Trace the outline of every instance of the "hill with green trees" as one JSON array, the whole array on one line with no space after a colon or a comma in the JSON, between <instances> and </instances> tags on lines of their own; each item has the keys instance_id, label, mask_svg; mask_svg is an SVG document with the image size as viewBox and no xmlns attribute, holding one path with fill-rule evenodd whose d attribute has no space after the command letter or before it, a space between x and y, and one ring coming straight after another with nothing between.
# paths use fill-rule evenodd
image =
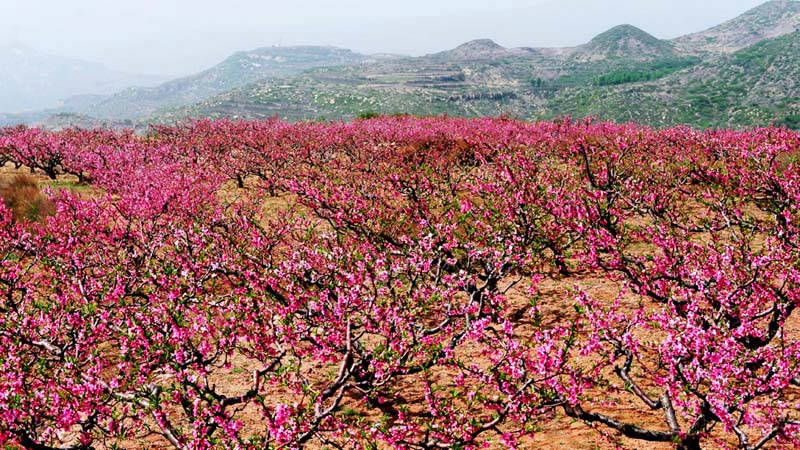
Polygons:
<instances>
[{"instance_id":1,"label":"hill with green trees","mask_svg":"<svg viewBox=\"0 0 800 450\"><path fill-rule=\"evenodd\" d=\"M606 87L579 88L568 90L555 98L550 106L553 113L577 116L591 116L618 121L634 120L658 126L685 123L700 127L731 127L754 126L772 123L798 128L800 124L800 31L764 41L664 77L660 80Z\"/></svg>"},{"instance_id":2,"label":"hill with green trees","mask_svg":"<svg viewBox=\"0 0 800 450\"><path fill-rule=\"evenodd\" d=\"M263 79L184 108L162 110L147 120L169 122L189 117L262 118L276 116L294 120L349 119L365 113L476 116L507 114L528 120L547 119L565 115L577 117L591 116L616 121L634 121L659 126L686 124L698 127L724 126L740 127L775 123L798 127L799 36L794 28L800 21L800 1L771 1L719 26L671 41L661 40L632 25L617 26L576 47L556 49L540 48L505 48L488 39L474 40L449 51L416 58L405 58L364 65L317 68L295 77Z\"/></svg>"}]
</instances>

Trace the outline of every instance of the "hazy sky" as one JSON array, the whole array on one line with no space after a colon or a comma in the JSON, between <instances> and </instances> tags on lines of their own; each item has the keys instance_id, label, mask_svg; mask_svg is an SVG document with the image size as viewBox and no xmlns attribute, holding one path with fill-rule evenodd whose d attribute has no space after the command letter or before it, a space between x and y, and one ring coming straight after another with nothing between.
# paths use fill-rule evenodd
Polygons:
<instances>
[{"instance_id":1,"label":"hazy sky","mask_svg":"<svg viewBox=\"0 0 800 450\"><path fill-rule=\"evenodd\" d=\"M218 62L234 51L272 45L320 44L344 47L363 52L385 52L419 55L448 49L471 39L490 38L505 46L567 46L580 44L614 25L629 22L661 38L669 38L710 27L760 4L764 0L483 0L331 0L287 0L0 0L0 43L20 42L51 53L101 62L114 69L168 75L183 75L201 70Z\"/></svg>"}]
</instances>

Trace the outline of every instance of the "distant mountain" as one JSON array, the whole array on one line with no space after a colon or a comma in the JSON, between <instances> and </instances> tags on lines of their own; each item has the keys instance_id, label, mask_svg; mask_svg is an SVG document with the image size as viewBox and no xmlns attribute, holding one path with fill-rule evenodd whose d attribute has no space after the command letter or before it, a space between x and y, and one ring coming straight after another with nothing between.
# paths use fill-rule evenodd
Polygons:
<instances>
[{"instance_id":1,"label":"distant mountain","mask_svg":"<svg viewBox=\"0 0 800 450\"><path fill-rule=\"evenodd\" d=\"M129 86L142 85L153 85L164 81L164 77L126 73L112 70L96 63L50 55L21 44L0 45L0 112L9 113L56 107L62 99L79 94L109 94Z\"/></svg>"},{"instance_id":2,"label":"distant mountain","mask_svg":"<svg viewBox=\"0 0 800 450\"><path fill-rule=\"evenodd\" d=\"M518 86L537 74L544 76L557 76L560 62L533 49L507 49L489 40L478 40L466 43L451 50L421 57L395 59L354 66L316 68L293 77L263 79L223 93L196 104L185 107L162 111L148 120L167 122L195 116L249 118L264 118L276 115L288 119L351 118L364 111L391 113L397 112L419 114L488 115L499 114L515 99Z\"/></svg>"},{"instance_id":3,"label":"distant mountain","mask_svg":"<svg viewBox=\"0 0 800 450\"><path fill-rule=\"evenodd\" d=\"M548 119L565 115L592 116L619 121L634 121L657 126L687 124L699 127L719 126L736 127L777 123L800 128L800 31L795 31L800 13L800 2L781 0L766 3L714 28L672 40L661 40L630 24L611 28L582 45L565 48L506 48L489 39L473 40L446 51L420 57L368 56L330 47L296 47L259 49L235 54L221 64L199 74L146 89L129 89L111 96L85 95L71 99L64 111L70 113L48 122L41 115L0 116L0 123L23 119L47 124L92 123L94 116L113 125L130 121L135 127L148 123L168 123L193 117L255 119L276 116L291 120L350 119L365 113L474 116L507 114L524 119Z\"/></svg>"},{"instance_id":4,"label":"distant mountain","mask_svg":"<svg viewBox=\"0 0 800 450\"><path fill-rule=\"evenodd\" d=\"M643 63L658 63L670 70L685 67L697 61L685 61L669 41L660 40L633 26L623 25L605 32L586 44L570 48L506 48L489 39L473 40L449 50L421 57L397 59L356 66L327 67L310 70L294 77L279 79L265 79L225 92L193 105L160 112L149 120L164 122L199 116L210 117L263 118L276 115L288 119L349 119L367 110L382 113L445 114L468 116L494 115L509 113L529 119L548 115L547 102L562 89L569 86L591 84L594 78L617 71L639 70Z\"/></svg>"},{"instance_id":5,"label":"distant mountain","mask_svg":"<svg viewBox=\"0 0 800 450\"><path fill-rule=\"evenodd\" d=\"M73 113L60 113L43 118L41 118L35 122L36 126L42 127L47 129L56 131L68 128L76 127L87 128L130 128L134 124L123 122L115 122L88 117Z\"/></svg>"},{"instance_id":6,"label":"distant mountain","mask_svg":"<svg viewBox=\"0 0 800 450\"><path fill-rule=\"evenodd\" d=\"M688 35L675 39L675 44L688 51L726 53L735 51L752 45L762 40L778 37L795 31L800 30L800 1L786 0L773 0L756 7L733 19L704 31Z\"/></svg>"},{"instance_id":7,"label":"distant mountain","mask_svg":"<svg viewBox=\"0 0 800 450\"><path fill-rule=\"evenodd\" d=\"M53 114L53 111L41 110L37 111L18 113L0 113L0 127L4 127L22 124L32 124L40 120L44 119Z\"/></svg>"},{"instance_id":8,"label":"distant mountain","mask_svg":"<svg viewBox=\"0 0 800 450\"><path fill-rule=\"evenodd\" d=\"M659 80L605 87L581 87L567 90L550 104L555 112L576 116L593 116L614 121L636 121L658 126L685 123L701 127L732 127L766 125L772 123L800 128L800 31L776 38L765 40L735 52L717 57L687 69L669 75Z\"/></svg>"},{"instance_id":9,"label":"distant mountain","mask_svg":"<svg viewBox=\"0 0 800 450\"><path fill-rule=\"evenodd\" d=\"M508 49L496 43L490 39L477 39L460 45L454 49L430 55L433 58L443 60L464 60L468 61L473 60L482 60L493 59L516 56L525 56L531 53L531 49Z\"/></svg>"},{"instance_id":10,"label":"distant mountain","mask_svg":"<svg viewBox=\"0 0 800 450\"><path fill-rule=\"evenodd\" d=\"M146 88L131 88L106 97L87 98L86 96L77 97L66 102L64 110L111 119L135 119L155 113L158 109L179 107L202 101L212 96L262 78L291 76L315 67L359 64L384 59L392 56L371 57L335 47L301 46L291 47L268 47L235 53L219 64L198 74L170 81L154 87Z\"/></svg>"},{"instance_id":11,"label":"distant mountain","mask_svg":"<svg viewBox=\"0 0 800 450\"><path fill-rule=\"evenodd\" d=\"M632 25L625 24L616 26L597 36L587 43L576 47L566 48L506 48L489 39L478 39L464 43L453 49L431 55L430 57L441 60L460 61L475 61L505 58L512 58L553 57L582 62L612 59L625 59L629 61L634 61L671 58L676 58L680 56L674 44L666 40L661 40Z\"/></svg>"},{"instance_id":12,"label":"distant mountain","mask_svg":"<svg viewBox=\"0 0 800 450\"><path fill-rule=\"evenodd\" d=\"M262 118L276 115L289 119L352 118L363 112L433 114L472 116L511 114L524 119L544 119L563 115L590 116L619 121L635 121L660 126L684 123L700 127L717 126L739 127L777 123L800 128L800 32L789 32L773 38L757 38L757 42L731 53L689 50L681 43L692 39L661 40L633 26L621 25L602 33L583 45L562 49L505 48L488 39L467 42L451 50L417 58L409 58L361 66L319 69L281 80L262 80L224 93L194 105L165 112L153 119L166 122L197 116L214 117ZM727 42L743 44L753 39L756 22L761 36L778 33L796 9L798 2L771 2L715 29L740 29L747 36L737 40L732 31ZM751 24L750 28L731 28L731 24Z\"/></svg>"},{"instance_id":13,"label":"distant mountain","mask_svg":"<svg viewBox=\"0 0 800 450\"><path fill-rule=\"evenodd\" d=\"M634 60L654 59L676 57L677 55L674 44L665 40L661 40L634 26L626 24L614 27L594 38L589 42L576 48L575 54L590 60L613 58L628 58Z\"/></svg>"}]
</instances>

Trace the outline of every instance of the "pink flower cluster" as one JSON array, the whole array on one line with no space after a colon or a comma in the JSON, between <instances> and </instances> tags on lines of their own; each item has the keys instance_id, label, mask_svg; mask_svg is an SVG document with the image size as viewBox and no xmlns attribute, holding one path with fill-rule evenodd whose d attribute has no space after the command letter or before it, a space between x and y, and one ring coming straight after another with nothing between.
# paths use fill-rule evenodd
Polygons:
<instances>
[{"instance_id":1,"label":"pink flower cluster","mask_svg":"<svg viewBox=\"0 0 800 450\"><path fill-rule=\"evenodd\" d=\"M628 439L671 443L680 449L793 447L800 446L800 323L794 310L800 303L800 136L784 129L698 131L570 121L526 123L503 119L385 117L348 123L315 123L199 121L173 127L156 127L143 137L130 132L72 129L56 133L19 127L0 131L0 161L56 177L70 175L94 186L94 193L50 192L58 213L40 223L16 222L0 204L0 444L38 449L134 446L154 436L179 448L299 448L311 444L341 448L471 448L520 446L561 414ZM602 298L580 288L581 276L605 281L617 290ZM543 296L537 286L547 280L563 284L559 296ZM640 408L636 421L619 414L621 399ZM276 197L287 207L266 210Z\"/></svg>"}]
</instances>

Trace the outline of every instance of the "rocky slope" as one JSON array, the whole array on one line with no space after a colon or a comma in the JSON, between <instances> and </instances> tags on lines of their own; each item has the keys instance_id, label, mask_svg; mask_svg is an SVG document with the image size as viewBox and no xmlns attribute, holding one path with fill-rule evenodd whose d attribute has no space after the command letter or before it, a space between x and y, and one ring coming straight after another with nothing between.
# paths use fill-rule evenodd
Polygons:
<instances>
[{"instance_id":1,"label":"rocky slope","mask_svg":"<svg viewBox=\"0 0 800 450\"><path fill-rule=\"evenodd\" d=\"M780 37L766 40L732 53L723 55L655 81L606 87L576 88L565 91L549 105L553 112L578 116L592 116L619 121L637 121L659 126L685 123L701 127L721 126L728 127L755 126L773 123L800 129L800 32L795 32Z\"/></svg>"},{"instance_id":2,"label":"rocky slope","mask_svg":"<svg viewBox=\"0 0 800 450\"><path fill-rule=\"evenodd\" d=\"M349 119L367 111L382 113L443 114L470 116L510 114L527 119L550 118L563 115L592 116L621 121L636 121L661 126L683 123L701 127L763 125L773 122L795 126L798 96L796 90L798 49L796 27L800 11L800 1L770 1L714 28L670 41L661 40L632 25L618 25L578 47L554 49L530 48L505 48L488 39L474 40L451 50L417 58L410 58L361 66L315 69L293 78L260 80L187 107L160 111L149 120L168 122L194 116L260 118L275 115L289 119Z\"/></svg>"},{"instance_id":3,"label":"rocky slope","mask_svg":"<svg viewBox=\"0 0 800 450\"><path fill-rule=\"evenodd\" d=\"M240 53L204 73L147 89L131 89L109 97L86 96L74 99L68 112L80 113L71 117L128 120L135 124L167 123L192 117L262 118L276 116L292 120L349 119L366 113L476 116L508 114L525 119L547 119L563 115L586 116L664 126L684 123L699 127L764 125L773 122L800 127L798 112L798 31L800 8L799 1L773 0L716 27L670 41L659 39L630 24L614 27L582 45L569 48L506 48L489 39L477 39L447 51L414 58L370 57L339 49L315 47L258 50Z\"/></svg>"},{"instance_id":4,"label":"rocky slope","mask_svg":"<svg viewBox=\"0 0 800 450\"><path fill-rule=\"evenodd\" d=\"M633 60L643 60L667 58L673 58L678 56L675 46L669 41L659 39L632 25L625 24L617 26L595 37L588 43L578 47L575 54L583 59L592 60L612 58L625 58Z\"/></svg>"},{"instance_id":5,"label":"rocky slope","mask_svg":"<svg viewBox=\"0 0 800 450\"><path fill-rule=\"evenodd\" d=\"M733 19L712 28L675 39L675 44L683 50L698 53L706 52L717 53L727 53L742 49L765 39L775 38L796 31L800 29L800 2L792 0L773 0L756 7Z\"/></svg>"},{"instance_id":6,"label":"rocky slope","mask_svg":"<svg viewBox=\"0 0 800 450\"><path fill-rule=\"evenodd\" d=\"M262 78L291 76L315 67L359 64L375 60L349 50L332 47L296 46L294 47L268 47L235 53L219 64L201 73L167 82L151 88L131 88L107 97L87 98L83 96L72 99L66 103L64 110L99 117L117 120L138 118L149 115L162 108L173 108L191 104Z\"/></svg>"}]
</instances>

